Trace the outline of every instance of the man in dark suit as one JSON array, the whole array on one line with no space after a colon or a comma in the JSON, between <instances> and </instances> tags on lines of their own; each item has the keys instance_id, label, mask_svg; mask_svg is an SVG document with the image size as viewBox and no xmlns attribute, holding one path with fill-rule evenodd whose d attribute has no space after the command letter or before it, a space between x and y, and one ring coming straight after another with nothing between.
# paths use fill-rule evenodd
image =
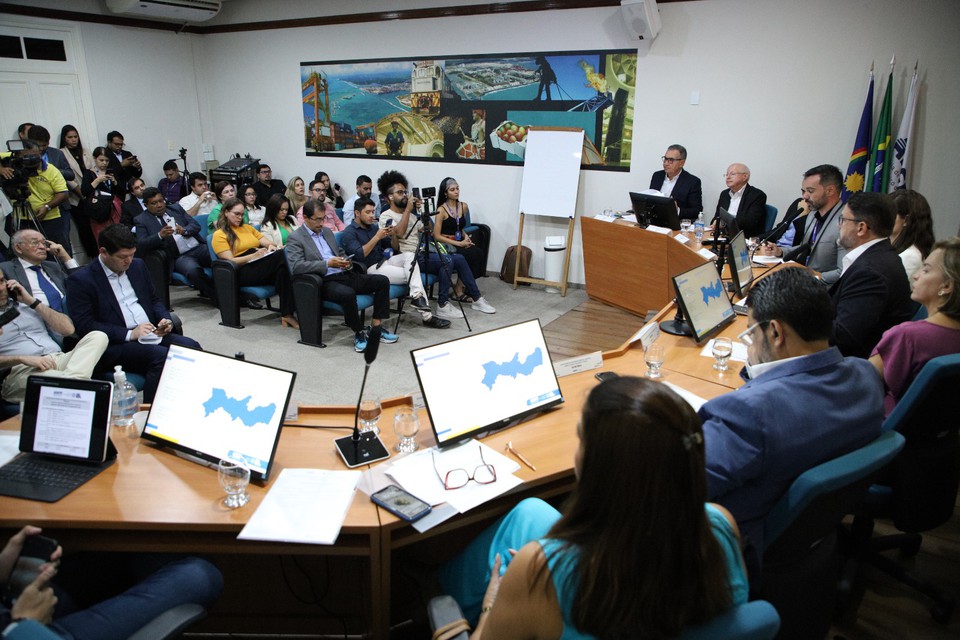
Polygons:
<instances>
[{"instance_id":1,"label":"man in dark suit","mask_svg":"<svg viewBox=\"0 0 960 640\"><path fill-rule=\"evenodd\" d=\"M734 163L729 166L725 175L726 184L728 188L720 194L717 206L726 210L735 216L738 228L743 231L747 238L760 236L764 232L766 217L766 194L748 183L750 176L750 169L743 163Z\"/></svg>"},{"instance_id":2,"label":"man in dark suit","mask_svg":"<svg viewBox=\"0 0 960 640\"><path fill-rule=\"evenodd\" d=\"M200 227L196 220L187 215L179 205L166 203L164 196L159 189L151 187L143 190L143 199L147 209L136 216L135 223L138 251L143 255L150 251L163 250L166 254L169 273L176 271L184 276L203 296L212 298L214 293L213 282L204 272L204 267L211 267L211 259L208 247L200 232Z\"/></svg>"},{"instance_id":3,"label":"man in dark suit","mask_svg":"<svg viewBox=\"0 0 960 640\"><path fill-rule=\"evenodd\" d=\"M867 358L885 331L895 325L911 319L916 311L916 304L911 301L911 289L900 257L889 241L896 217L896 207L887 194L857 192L850 196L838 219L840 245L848 251L843 260L842 276L829 290L836 310L830 342L836 345L844 355Z\"/></svg>"},{"instance_id":4,"label":"man in dark suit","mask_svg":"<svg viewBox=\"0 0 960 640\"><path fill-rule=\"evenodd\" d=\"M0 263L0 267L7 278L18 281L28 293L56 311L63 311L62 301L66 288L67 275L79 268L78 264L62 246L48 240L38 231L28 228L23 228L15 233L11 239L11 248L15 256L13 260ZM52 259L51 255L56 256L60 264Z\"/></svg>"},{"instance_id":5,"label":"man in dark suit","mask_svg":"<svg viewBox=\"0 0 960 640\"><path fill-rule=\"evenodd\" d=\"M118 182L121 191L117 193L123 200L126 195L129 183L132 178L142 176L142 169L139 159L129 152L124 150L124 137L117 131L111 131L107 136L108 155L110 162L107 172L113 175Z\"/></svg>"},{"instance_id":6,"label":"man in dark suit","mask_svg":"<svg viewBox=\"0 0 960 640\"><path fill-rule=\"evenodd\" d=\"M122 203L120 222L132 228L135 224L135 220L145 209L143 194L146 187L145 183L140 177L132 178L128 184L128 189L130 196L127 200Z\"/></svg>"},{"instance_id":7,"label":"man in dark suit","mask_svg":"<svg viewBox=\"0 0 960 640\"><path fill-rule=\"evenodd\" d=\"M144 402L153 402L169 344L176 344L198 348L199 344L192 339L172 333L173 325L169 312L156 295L143 262L135 258L136 238L126 225L117 224L104 228L99 237L99 257L70 276L67 282L67 295L70 302L68 311L80 336L99 330L108 336L109 344L97 367L97 371L112 371L115 365L121 365L124 370L145 375L146 381L143 391ZM141 338L147 342L160 338L158 343L144 343Z\"/></svg>"},{"instance_id":8,"label":"man in dark suit","mask_svg":"<svg viewBox=\"0 0 960 640\"><path fill-rule=\"evenodd\" d=\"M655 172L652 176L649 188L659 191L665 195L673 198L677 205L680 218L685 219L696 219L703 210L702 201L702 186L699 178L682 170L688 154L684 146L676 144L668 147L666 154L662 156L663 170Z\"/></svg>"}]
</instances>

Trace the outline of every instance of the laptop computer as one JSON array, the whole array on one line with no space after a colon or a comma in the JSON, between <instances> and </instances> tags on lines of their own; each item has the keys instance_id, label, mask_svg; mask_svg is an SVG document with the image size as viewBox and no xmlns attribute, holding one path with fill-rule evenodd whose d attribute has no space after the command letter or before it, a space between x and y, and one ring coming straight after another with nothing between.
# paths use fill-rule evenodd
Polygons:
<instances>
[{"instance_id":1,"label":"laptop computer","mask_svg":"<svg viewBox=\"0 0 960 640\"><path fill-rule=\"evenodd\" d=\"M100 473L114 462L117 453L109 439L113 386L110 382L39 376L30 376L27 382L21 425L19 449L22 453L0 469L0 495L47 502L56 502Z\"/></svg>"}]
</instances>

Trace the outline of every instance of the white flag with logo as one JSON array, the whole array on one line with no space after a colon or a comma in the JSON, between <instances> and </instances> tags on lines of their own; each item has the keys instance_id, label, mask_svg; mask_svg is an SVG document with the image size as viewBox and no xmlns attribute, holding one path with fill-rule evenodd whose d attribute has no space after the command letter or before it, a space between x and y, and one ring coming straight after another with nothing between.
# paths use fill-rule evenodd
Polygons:
<instances>
[{"instance_id":1,"label":"white flag with logo","mask_svg":"<svg viewBox=\"0 0 960 640\"><path fill-rule=\"evenodd\" d=\"M916 108L918 75L915 69L911 83L903 115L894 145L893 154L890 171L888 192L892 192L898 189L906 189L908 177L908 159Z\"/></svg>"}]
</instances>

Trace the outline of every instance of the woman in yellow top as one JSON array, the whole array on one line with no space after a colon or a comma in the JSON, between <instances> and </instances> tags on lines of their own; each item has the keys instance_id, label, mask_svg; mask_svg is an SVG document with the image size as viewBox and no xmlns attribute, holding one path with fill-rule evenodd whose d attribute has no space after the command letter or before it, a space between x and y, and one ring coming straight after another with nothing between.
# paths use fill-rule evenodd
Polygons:
<instances>
[{"instance_id":1,"label":"woman in yellow top","mask_svg":"<svg viewBox=\"0 0 960 640\"><path fill-rule=\"evenodd\" d=\"M279 247L284 247L289 236L298 226L296 216L292 215L290 202L286 197L279 194L275 194L267 201L266 210L260 230L263 235Z\"/></svg>"},{"instance_id":2,"label":"woman in yellow top","mask_svg":"<svg viewBox=\"0 0 960 640\"><path fill-rule=\"evenodd\" d=\"M300 327L294 316L294 308L291 281L283 251L278 251L276 245L249 224L243 224L244 204L235 198L229 198L223 204L218 230L212 236L211 245L218 259L230 261L238 267L239 286L272 285L276 287L280 300L281 325L296 328Z\"/></svg>"}]
</instances>

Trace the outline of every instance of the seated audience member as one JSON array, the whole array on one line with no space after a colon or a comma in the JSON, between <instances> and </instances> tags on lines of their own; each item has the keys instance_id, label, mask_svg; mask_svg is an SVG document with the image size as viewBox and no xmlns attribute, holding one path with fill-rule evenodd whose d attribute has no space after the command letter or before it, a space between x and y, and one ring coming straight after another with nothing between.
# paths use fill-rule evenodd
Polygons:
<instances>
[{"instance_id":1,"label":"seated audience member","mask_svg":"<svg viewBox=\"0 0 960 640\"><path fill-rule=\"evenodd\" d=\"M79 268L78 264L62 246L46 240L38 231L31 229L20 229L11 239L10 244L14 257L11 261L0 263L0 267L8 279L18 281L30 295L56 311L64 311L63 299L66 288L66 276Z\"/></svg>"},{"instance_id":2,"label":"seated audience member","mask_svg":"<svg viewBox=\"0 0 960 640\"><path fill-rule=\"evenodd\" d=\"M212 266L208 248L196 220L187 215L179 205L167 203L162 193L157 188L148 188L142 192L147 209L136 218L135 223L138 251L142 255L154 250L163 250L166 254L169 273L177 272L183 275L202 296L215 299L215 294L212 279L204 273L204 268Z\"/></svg>"},{"instance_id":3,"label":"seated audience member","mask_svg":"<svg viewBox=\"0 0 960 640\"><path fill-rule=\"evenodd\" d=\"M128 151L124 150L125 143L124 138L118 131L112 131L107 134L107 147L109 151L110 163L108 169L117 179L121 192L117 194L122 201L126 195L126 188L132 178L142 176L142 168L139 159Z\"/></svg>"},{"instance_id":4,"label":"seated audience member","mask_svg":"<svg viewBox=\"0 0 960 640\"><path fill-rule=\"evenodd\" d=\"M931 210L929 204L924 196L914 190L900 189L890 194L896 208L896 218L890 238L891 245L900 256L909 280L921 268L935 241Z\"/></svg>"},{"instance_id":5,"label":"seated audience member","mask_svg":"<svg viewBox=\"0 0 960 640\"><path fill-rule=\"evenodd\" d=\"M421 315L424 325L433 328L445 328L450 326L450 322L433 316L427 295L422 282L419 266L414 262L414 253L399 253L388 258L384 257L384 250L391 246L392 227L382 228L377 225L374 216L374 203L369 197L355 200L355 217L351 225L343 232L341 244L346 254L356 261L365 264L367 274L378 274L386 276L392 284L405 285L409 283L411 304Z\"/></svg>"},{"instance_id":6,"label":"seated audience member","mask_svg":"<svg viewBox=\"0 0 960 640\"><path fill-rule=\"evenodd\" d=\"M382 212L379 221L379 226L383 228L393 225L392 241L393 247L396 251L416 254L423 229L423 225L417 216L411 217L411 211L420 203L419 199L408 197L407 181L404 175L396 171L387 171L378 178L378 187L381 193L386 195L389 209ZM431 247L429 256L418 256L420 271L437 275L439 280L437 316L447 319L463 318L462 312L448 302L451 286L452 273L456 273L464 284L466 292L473 300L472 309L489 314L495 313L496 309L482 297L468 264L461 254L438 254L435 248Z\"/></svg>"},{"instance_id":7,"label":"seated audience member","mask_svg":"<svg viewBox=\"0 0 960 640\"><path fill-rule=\"evenodd\" d=\"M681 144L670 145L662 158L663 170L654 172L651 178L649 188L660 191L664 195L672 198L677 205L679 217L683 219L696 219L703 210L702 199L702 186L699 178L683 170L687 156L687 150Z\"/></svg>"},{"instance_id":8,"label":"seated audience member","mask_svg":"<svg viewBox=\"0 0 960 640\"><path fill-rule=\"evenodd\" d=\"M190 191L185 177L180 173L178 164L173 158L163 164L163 170L165 177L160 180L157 187L163 195L166 201L171 204L177 203L183 198L187 196Z\"/></svg>"},{"instance_id":9,"label":"seated audience member","mask_svg":"<svg viewBox=\"0 0 960 640\"><path fill-rule=\"evenodd\" d=\"M344 205L344 200L342 196L343 192L339 184L332 185L329 175L322 171L318 171L315 175L315 180L323 184L323 197L325 202L330 204L335 208L342 208Z\"/></svg>"},{"instance_id":10,"label":"seated audience member","mask_svg":"<svg viewBox=\"0 0 960 640\"><path fill-rule=\"evenodd\" d=\"M284 247L290 234L298 227L297 218L292 214L289 200L284 195L273 195L268 201L265 214L259 231L277 247Z\"/></svg>"},{"instance_id":11,"label":"seated audience member","mask_svg":"<svg viewBox=\"0 0 960 640\"><path fill-rule=\"evenodd\" d=\"M76 209L82 197L81 187L83 170L95 170L95 165L92 155L83 146L78 131L73 125L67 124L62 127L60 137L59 146L74 175L73 180L67 180L69 194L68 198L71 206L71 216L76 218Z\"/></svg>"},{"instance_id":12,"label":"seated audience member","mask_svg":"<svg viewBox=\"0 0 960 640\"><path fill-rule=\"evenodd\" d=\"M345 226L349 227L353 220L355 212L355 203L358 198L367 197L371 199L375 206L374 217L378 220L381 209L380 195L372 192L372 181L370 177L366 175L359 175L356 180L356 193L343 204L343 221Z\"/></svg>"},{"instance_id":13,"label":"seated audience member","mask_svg":"<svg viewBox=\"0 0 960 640\"><path fill-rule=\"evenodd\" d=\"M483 266L483 250L474 245L473 239L465 230L467 216L469 212L468 204L459 200L460 189L456 180L448 177L441 182L438 192L437 211L434 221L433 239L445 245L447 253L460 253L469 265L474 278L484 277ZM464 302L474 301L464 295L462 283L458 281L455 287L455 296Z\"/></svg>"},{"instance_id":14,"label":"seated audience member","mask_svg":"<svg viewBox=\"0 0 960 640\"><path fill-rule=\"evenodd\" d=\"M859 192L851 195L838 220L840 245L848 252L843 259L842 277L829 289L836 311L831 340L844 355L867 358L886 330L895 325L911 319L918 306L910 300L910 286L901 260L889 241L895 218L895 208L888 194Z\"/></svg>"},{"instance_id":15,"label":"seated audience member","mask_svg":"<svg viewBox=\"0 0 960 640\"><path fill-rule=\"evenodd\" d=\"M146 185L142 178L133 178L128 186L129 198L122 203L119 222L133 228L135 219L146 209L143 196Z\"/></svg>"},{"instance_id":16,"label":"seated audience member","mask_svg":"<svg viewBox=\"0 0 960 640\"><path fill-rule=\"evenodd\" d=\"M90 332L68 353L63 353L61 345L52 338L51 334L63 337L74 333L74 325L68 316L59 309L55 309L34 295L16 279L7 279L8 267L12 263L4 263L0 279L0 309L5 310L10 306L16 306L21 314L0 329L0 367L11 369L3 381L2 396L7 402L23 402L28 376L39 375L83 379L90 378L96 365L107 346L108 340L104 333L97 331Z\"/></svg>"},{"instance_id":17,"label":"seated audience member","mask_svg":"<svg viewBox=\"0 0 960 640\"><path fill-rule=\"evenodd\" d=\"M734 163L729 166L724 176L727 187L719 196L717 207L725 209L736 217L737 225L744 233L746 238L759 237L764 233L766 218L766 194L748 183L751 174L749 168L743 163Z\"/></svg>"},{"instance_id":18,"label":"seated audience member","mask_svg":"<svg viewBox=\"0 0 960 640\"><path fill-rule=\"evenodd\" d=\"M92 154L97 168L95 172L84 170L81 190L84 197L80 204L89 230L78 229L78 235L91 259L98 254L97 240L101 230L107 226L121 222L122 200L125 191L110 169L110 153L105 147L96 147ZM94 247L87 247L91 242Z\"/></svg>"},{"instance_id":19,"label":"seated audience member","mask_svg":"<svg viewBox=\"0 0 960 640\"><path fill-rule=\"evenodd\" d=\"M870 357L870 361L880 373L886 389L884 408L888 416L925 364L936 357L960 352L960 236L936 244L913 277L912 299L925 307L928 317L923 320L898 324L886 331Z\"/></svg>"},{"instance_id":20,"label":"seated audience member","mask_svg":"<svg viewBox=\"0 0 960 640\"><path fill-rule=\"evenodd\" d=\"M260 164L257 175L258 180L253 185L257 195L257 205L261 207L265 207L267 202L272 195L284 195L285 191L285 187L282 181L273 179L271 166L264 164Z\"/></svg>"},{"instance_id":21,"label":"seated audience member","mask_svg":"<svg viewBox=\"0 0 960 640\"><path fill-rule=\"evenodd\" d=\"M229 199L236 199L236 189L233 184L227 181L218 181L214 187L214 191L217 202L209 214L207 220L208 233L211 234L215 232L218 227L223 203ZM243 224L249 224L245 209L244 207Z\"/></svg>"},{"instance_id":22,"label":"seated audience member","mask_svg":"<svg viewBox=\"0 0 960 640\"><path fill-rule=\"evenodd\" d=\"M209 184L205 175L199 172L194 172L189 175L189 184L191 192L186 196L180 199L178 204L183 208L186 213L192 217L199 215L209 215L218 203L215 194L208 189Z\"/></svg>"},{"instance_id":23,"label":"seated audience member","mask_svg":"<svg viewBox=\"0 0 960 640\"><path fill-rule=\"evenodd\" d=\"M707 503L703 437L700 422L691 407L667 386L636 377L623 377L598 384L588 395L578 427L580 445L573 458L577 483L562 513L537 498L525 499L440 570L441 587L456 598L475 630L471 638L663 638L679 636L685 628L704 623L733 606L747 602L747 581L740 552L737 525L723 507ZM478 455L474 480L486 472Z\"/></svg>"},{"instance_id":24,"label":"seated audience member","mask_svg":"<svg viewBox=\"0 0 960 640\"><path fill-rule=\"evenodd\" d=\"M843 175L838 168L832 165L820 165L805 172L802 184L802 196L812 216L806 223L802 233L794 237L794 246L789 249L767 243L757 251L762 255L782 256L785 261L797 261L820 273L823 281L829 284L835 283L840 278L842 262L847 249L839 244L839 228L837 222L844 204L841 198Z\"/></svg>"},{"instance_id":25,"label":"seated audience member","mask_svg":"<svg viewBox=\"0 0 960 640\"><path fill-rule=\"evenodd\" d=\"M335 209L330 203L325 201L324 197L325 191L322 182L315 180L309 184L309 199L315 201L320 202L324 204L324 226L334 232L339 232L344 230L346 226L336 213ZM298 224L302 224L303 216L303 207L300 207L296 217Z\"/></svg>"},{"instance_id":26,"label":"seated audience member","mask_svg":"<svg viewBox=\"0 0 960 640\"><path fill-rule=\"evenodd\" d=\"M288 183L284 194L290 202L293 210L298 211L302 208L306 201L310 199L309 195L305 193L305 184L302 178L298 176L293 176Z\"/></svg>"},{"instance_id":27,"label":"seated audience member","mask_svg":"<svg viewBox=\"0 0 960 640\"><path fill-rule=\"evenodd\" d=\"M79 596L82 591L102 587L101 581L116 574L119 562L93 568L96 574L71 567L70 560L61 568L62 549L57 547L34 581L28 585L10 608L0 604L0 631L20 620L34 620L46 626L57 637L74 640L95 640L109 638L128 638L162 613L181 604L199 604L208 608L215 603L222 589L223 579L219 571L206 560L194 557L168 560L154 570L161 556L135 556L129 560L136 566L136 581L129 588L85 609L65 611L64 602L70 602L74 593ZM0 584L5 585L10 578L26 539L42 532L39 527L27 525L10 538L0 555ZM62 590L61 580L78 583L79 592L69 587L65 595ZM51 583L59 583L56 596Z\"/></svg>"},{"instance_id":28,"label":"seated audience member","mask_svg":"<svg viewBox=\"0 0 960 640\"><path fill-rule=\"evenodd\" d=\"M276 245L250 225L243 223L244 206L238 199L232 198L224 201L219 227L212 237L211 246L218 259L230 261L238 267L238 286L271 285L276 288L280 301L281 326L287 327L300 328L294 316L294 304L290 277L283 251L278 251Z\"/></svg>"},{"instance_id":29,"label":"seated audience member","mask_svg":"<svg viewBox=\"0 0 960 640\"><path fill-rule=\"evenodd\" d=\"M104 229L99 238L99 257L72 274L67 283L68 311L79 335L84 336L93 331L101 331L109 337L109 344L97 367L98 372L113 372L115 365L121 365L124 371L141 374L146 378L142 400L148 404L153 401L170 344L201 348L195 340L173 333L173 324L168 310L157 297L143 261L134 257L137 243L133 233L126 225L115 224ZM162 338L159 343L150 344L139 342L144 335Z\"/></svg>"},{"instance_id":30,"label":"seated audience member","mask_svg":"<svg viewBox=\"0 0 960 640\"><path fill-rule=\"evenodd\" d=\"M255 228L259 228L263 221L265 214L265 206L261 206L257 204L257 195L256 191L252 185L248 184L240 189L240 195L239 199L243 202L245 209L245 214L244 219Z\"/></svg>"},{"instance_id":31,"label":"seated audience member","mask_svg":"<svg viewBox=\"0 0 960 640\"><path fill-rule=\"evenodd\" d=\"M322 277L321 293L324 299L337 303L343 308L345 322L355 334L354 340L355 350L361 353L366 347L370 331L362 324L356 300L357 294L368 294L374 298L372 326L381 326L381 343L395 343L399 337L382 327L382 321L389 317L389 279L385 276L362 273L352 261L344 257L343 250L338 247L332 231L324 226L324 207L321 201L310 200L303 206L303 224L289 236L286 251L288 264L292 275L315 274Z\"/></svg>"},{"instance_id":32,"label":"seated audience member","mask_svg":"<svg viewBox=\"0 0 960 640\"><path fill-rule=\"evenodd\" d=\"M35 174L28 177L27 182L29 193L27 200L27 205L39 223L40 231L47 237L64 246L70 246L66 222L61 216L60 205L68 200L67 184L59 170L51 164L43 162L38 144L30 140L23 140L23 150L19 153L26 168L35 167ZM9 235L19 228L35 228L32 217L28 217L26 212L18 212L17 216L11 215L6 216L6 229ZM7 181L13 176L13 169L9 167L0 167L0 177ZM11 153L0 153L1 157L7 157Z\"/></svg>"},{"instance_id":33,"label":"seated audience member","mask_svg":"<svg viewBox=\"0 0 960 640\"><path fill-rule=\"evenodd\" d=\"M879 436L882 418L882 384L869 363L859 358L845 358L836 347L829 346L833 310L827 289L804 268L784 268L758 281L751 289L748 299L748 328L738 338L747 345L749 360L741 375L748 380L741 388L706 402L700 409L706 443L708 497L729 509L740 526L745 538L761 556L765 546L764 518L794 480L806 470L862 446Z\"/></svg>"}]
</instances>

